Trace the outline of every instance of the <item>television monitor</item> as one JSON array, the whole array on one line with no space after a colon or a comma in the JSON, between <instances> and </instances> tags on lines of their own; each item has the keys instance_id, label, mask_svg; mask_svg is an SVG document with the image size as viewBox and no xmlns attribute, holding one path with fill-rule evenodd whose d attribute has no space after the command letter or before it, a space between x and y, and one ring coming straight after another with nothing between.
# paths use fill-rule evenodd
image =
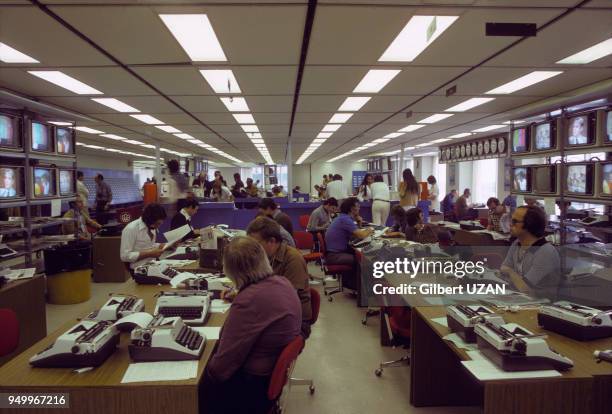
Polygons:
<instances>
[{"instance_id":1,"label":"television monitor","mask_svg":"<svg viewBox=\"0 0 612 414\"><path fill-rule=\"evenodd\" d=\"M612 110L608 110L605 115L605 126L604 143L607 144L612 144Z\"/></svg>"},{"instance_id":2,"label":"television monitor","mask_svg":"<svg viewBox=\"0 0 612 414\"><path fill-rule=\"evenodd\" d=\"M64 169L59 169L59 181L60 195L64 196L75 195L75 175L74 170Z\"/></svg>"},{"instance_id":3,"label":"television monitor","mask_svg":"<svg viewBox=\"0 0 612 414\"><path fill-rule=\"evenodd\" d=\"M566 165L566 191L569 195L588 196L593 196L593 175L594 177L593 169L594 165L591 163L575 163Z\"/></svg>"},{"instance_id":4,"label":"television monitor","mask_svg":"<svg viewBox=\"0 0 612 414\"><path fill-rule=\"evenodd\" d=\"M5 148L20 148L19 131L19 118L5 114L0 113L0 147Z\"/></svg>"},{"instance_id":5,"label":"television monitor","mask_svg":"<svg viewBox=\"0 0 612 414\"><path fill-rule=\"evenodd\" d=\"M550 150L556 148L556 121L550 121L548 122L540 123L535 125L533 129L535 137L534 144L534 151L545 151Z\"/></svg>"},{"instance_id":6,"label":"television monitor","mask_svg":"<svg viewBox=\"0 0 612 414\"><path fill-rule=\"evenodd\" d=\"M527 167L514 167L513 170L513 191L517 193L531 193L531 168Z\"/></svg>"},{"instance_id":7,"label":"television monitor","mask_svg":"<svg viewBox=\"0 0 612 414\"><path fill-rule=\"evenodd\" d=\"M55 131L56 153L66 155L74 154L74 142L73 137L72 130L68 128L56 127Z\"/></svg>"},{"instance_id":8,"label":"television monitor","mask_svg":"<svg viewBox=\"0 0 612 414\"><path fill-rule=\"evenodd\" d=\"M605 197L612 197L612 162L605 163L601 163L600 168L600 175L599 179L601 186L600 196Z\"/></svg>"},{"instance_id":9,"label":"television monitor","mask_svg":"<svg viewBox=\"0 0 612 414\"><path fill-rule=\"evenodd\" d=\"M0 200L5 201L7 200L20 199L24 197L24 171L23 167L17 166L0 166Z\"/></svg>"},{"instance_id":10,"label":"television monitor","mask_svg":"<svg viewBox=\"0 0 612 414\"><path fill-rule=\"evenodd\" d=\"M533 189L534 193L539 194L557 194L557 165L546 165L544 166L535 166L532 168L533 180Z\"/></svg>"},{"instance_id":11,"label":"television monitor","mask_svg":"<svg viewBox=\"0 0 612 414\"><path fill-rule=\"evenodd\" d=\"M48 125L38 122L33 121L31 124L31 148L33 151L46 152L53 152L53 148L51 136L50 132L50 128Z\"/></svg>"},{"instance_id":12,"label":"television monitor","mask_svg":"<svg viewBox=\"0 0 612 414\"><path fill-rule=\"evenodd\" d=\"M56 178L55 169L51 168L35 167L33 169L33 177L34 181L33 186L33 194L35 198L48 197L53 197L57 195L56 188Z\"/></svg>"},{"instance_id":13,"label":"television monitor","mask_svg":"<svg viewBox=\"0 0 612 414\"><path fill-rule=\"evenodd\" d=\"M572 117L568 119L566 135L567 137L566 142L567 146L572 147L587 146L593 144L595 139L596 125L596 113L591 113Z\"/></svg>"},{"instance_id":14,"label":"television monitor","mask_svg":"<svg viewBox=\"0 0 612 414\"><path fill-rule=\"evenodd\" d=\"M512 142L511 149L512 153L524 153L529 152L530 148L530 136L528 127L524 127L522 128L517 128L512 131Z\"/></svg>"}]
</instances>

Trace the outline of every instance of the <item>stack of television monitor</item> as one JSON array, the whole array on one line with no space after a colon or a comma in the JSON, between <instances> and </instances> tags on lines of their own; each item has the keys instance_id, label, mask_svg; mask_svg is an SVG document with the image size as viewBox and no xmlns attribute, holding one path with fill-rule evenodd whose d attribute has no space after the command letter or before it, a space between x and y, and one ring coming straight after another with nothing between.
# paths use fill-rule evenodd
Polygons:
<instances>
[{"instance_id":1,"label":"stack of television monitor","mask_svg":"<svg viewBox=\"0 0 612 414\"><path fill-rule=\"evenodd\" d=\"M585 161L564 164L565 180L560 176L561 166L558 164L518 166L513 168L512 177L512 192L520 194L530 194L544 196L556 196L560 194L562 181L565 181L564 195L570 198L612 199L612 161Z\"/></svg>"},{"instance_id":2,"label":"stack of television monitor","mask_svg":"<svg viewBox=\"0 0 612 414\"><path fill-rule=\"evenodd\" d=\"M29 146L29 150L34 153L39 153L63 156L74 156L75 152L75 136L72 128L61 126L57 126L37 120L33 120L26 123L30 133ZM22 130L24 122L21 118L15 115L1 112L0 115L0 150L19 151L23 151L24 143Z\"/></svg>"},{"instance_id":3,"label":"stack of television monitor","mask_svg":"<svg viewBox=\"0 0 612 414\"><path fill-rule=\"evenodd\" d=\"M75 169L53 166L36 165L30 168L30 182L26 182L25 168L20 165L8 165L0 165L0 201L19 201L25 199L27 194L34 199L69 197L75 195L76 179Z\"/></svg>"},{"instance_id":4,"label":"stack of television monitor","mask_svg":"<svg viewBox=\"0 0 612 414\"><path fill-rule=\"evenodd\" d=\"M563 144L566 150L578 148L585 148L612 145L612 109L594 111L571 114L567 119L559 118L531 124L514 128L511 132L511 153L516 155L558 151Z\"/></svg>"}]
</instances>

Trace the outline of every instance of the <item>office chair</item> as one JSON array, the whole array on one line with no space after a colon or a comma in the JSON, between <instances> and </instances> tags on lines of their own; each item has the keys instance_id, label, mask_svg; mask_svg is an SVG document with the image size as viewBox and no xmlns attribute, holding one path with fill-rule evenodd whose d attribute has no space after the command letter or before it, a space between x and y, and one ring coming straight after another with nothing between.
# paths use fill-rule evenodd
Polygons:
<instances>
[{"instance_id":1,"label":"office chair","mask_svg":"<svg viewBox=\"0 0 612 414\"><path fill-rule=\"evenodd\" d=\"M390 338L394 346L401 346L407 349L410 345L410 330L411 308L406 306L394 306L381 309L385 316L385 320L390 334ZM393 361L381 362L379 368L375 370L375 375L379 377L382 375L384 368L398 367L408 365L410 364L410 357L409 354Z\"/></svg>"},{"instance_id":2,"label":"office chair","mask_svg":"<svg viewBox=\"0 0 612 414\"><path fill-rule=\"evenodd\" d=\"M320 296L319 292L315 289L311 287L309 288L311 299L312 317L310 321L312 327L317 321L320 309ZM308 385L311 396L315 392L315 388L314 383L312 379L308 379L290 378L290 383L293 385Z\"/></svg>"},{"instance_id":3,"label":"office chair","mask_svg":"<svg viewBox=\"0 0 612 414\"><path fill-rule=\"evenodd\" d=\"M302 250L310 250L310 253L304 254L303 255L304 260L308 263L311 262L316 262L321 260L322 254L319 252L314 251L314 243L311 234L305 231L294 231L293 236L297 249Z\"/></svg>"},{"instance_id":4,"label":"office chair","mask_svg":"<svg viewBox=\"0 0 612 414\"><path fill-rule=\"evenodd\" d=\"M310 217L310 215L300 215L298 219L299 223L303 230L306 230L307 228Z\"/></svg>"},{"instance_id":5,"label":"office chair","mask_svg":"<svg viewBox=\"0 0 612 414\"><path fill-rule=\"evenodd\" d=\"M317 235L322 256L322 264L323 270L325 275L336 276L338 281L338 286L334 287L328 287L324 285L323 289L326 296L328 296L328 301L333 301L332 295L339 293L343 291L342 280L342 272L348 272L352 270L352 266L348 265L335 265L333 264L329 265L325 263L326 252L326 248L325 241L322 235L319 232Z\"/></svg>"},{"instance_id":6,"label":"office chair","mask_svg":"<svg viewBox=\"0 0 612 414\"><path fill-rule=\"evenodd\" d=\"M0 357L10 354L18 347L20 334L19 322L16 314L12 309L4 308L0 308L0 331L2 334L0 337Z\"/></svg>"},{"instance_id":7,"label":"office chair","mask_svg":"<svg viewBox=\"0 0 612 414\"><path fill-rule=\"evenodd\" d=\"M369 317L375 316L380 314L380 310L375 308L372 308L368 306L368 308L361 322L365 326L367 325L367 321ZM361 266L363 258L363 253L358 249L356 249L355 252L356 258L359 266L361 269Z\"/></svg>"},{"instance_id":8,"label":"office chair","mask_svg":"<svg viewBox=\"0 0 612 414\"><path fill-rule=\"evenodd\" d=\"M267 394L268 399L274 403L270 413L281 414L284 406L283 390L286 385L291 385L289 379L298 357L304 346L304 340L302 336L298 335L284 348L276 362L271 376Z\"/></svg>"}]
</instances>

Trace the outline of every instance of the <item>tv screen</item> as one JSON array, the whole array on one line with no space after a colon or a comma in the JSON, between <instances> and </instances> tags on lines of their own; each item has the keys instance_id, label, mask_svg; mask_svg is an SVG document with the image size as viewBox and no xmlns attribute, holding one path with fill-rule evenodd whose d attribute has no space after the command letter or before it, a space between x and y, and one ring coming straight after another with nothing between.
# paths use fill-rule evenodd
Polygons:
<instances>
[{"instance_id":1,"label":"tv screen","mask_svg":"<svg viewBox=\"0 0 612 414\"><path fill-rule=\"evenodd\" d=\"M60 195L64 196L71 195L75 193L74 188L74 170L59 170L59 175Z\"/></svg>"},{"instance_id":2,"label":"tv screen","mask_svg":"<svg viewBox=\"0 0 612 414\"><path fill-rule=\"evenodd\" d=\"M32 146L32 150L36 151L47 152L52 152L51 139L48 126L44 124L36 122L32 122L31 133Z\"/></svg>"},{"instance_id":3,"label":"tv screen","mask_svg":"<svg viewBox=\"0 0 612 414\"><path fill-rule=\"evenodd\" d=\"M567 172L566 189L568 193L578 195L593 195L593 190L592 186L593 180L593 164L575 164L573 165L567 165Z\"/></svg>"},{"instance_id":4,"label":"tv screen","mask_svg":"<svg viewBox=\"0 0 612 414\"><path fill-rule=\"evenodd\" d=\"M17 118L1 114L0 115L0 146L5 147L19 147L19 140L18 125Z\"/></svg>"},{"instance_id":5,"label":"tv screen","mask_svg":"<svg viewBox=\"0 0 612 414\"><path fill-rule=\"evenodd\" d=\"M606 113L606 132L604 140L608 143L612 143L612 110L611 110Z\"/></svg>"},{"instance_id":6,"label":"tv screen","mask_svg":"<svg viewBox=\"0 0 612 414\"><path fill-rule=\"evenodd\" d=\"M529 143L528 128L520 128L512 131L512 153L521 153L529 151Z\"/></svg>"},{"instance_id":7,"label":"tv screen","mask_svg":"<svg viewBox=\"0 0 612 414\"><path fill-rule=\"evenodd\" d=\"M73 154L74 152L72 136L72 131L67 128L61 128L57 127L55 131L56 141L56 149L58 154Z\"/></svg>"},{"instance_id":8,"label":"tv screen","mask_svg":"<svg viewBox=\"0 0 612 414\"><path fill-rule=\"evenodd\" d=\"M539 166L534 168L534 182L533 186L534 192L539 193L548 193L548 194L557 192L556 166Z\"/></svg>"},{"instance_id":9,"label":"tv screen","mask_svg":"<svg viewBox=\"0 0 612 414\"><path fill-rule=\"evenodd\" d=\"M531 192L531 170L526 167L515 167L513 170L513 190L516 192Z\"/></svg>"},{"instance_id":10,"label":"tv screen","mask_svg":"<svg viewBox=\"0 0 612 414\"><path fill-rule=\"evenodd\" d=\"M535 126L535 151L542 151L551 149L555 147L555 140L556 130L554 122L546 122Z\"/></svg>"},{"instance_id":11,"label":"tv screen","mask_svg":"<svg viewBox=\"0 0 612 414\"><path fill-rule=\"evenodd\" d=\"M602 175L601 180L602 188L601 195L608 197L612 197L612 163L602 164Z\"/></svg>"},{"instance_id":12,"label":"tv screen","mask_svg":"<svg viewBox=\"0 0 612 414\"><path fill-rule=\"evenodd\" d=\"M14 166L2 166L0 169L0 200L16 199L24 197L23 184L23 168Z\"/></svg>"},{"instance_id":13,"label":"tv screen","mask_svg":"<svg viewBox=\"0 0 612 414\"><path fill-rule=\"evenodd\" d=\"M34 197L48 197L56 195L56 188L55 170L48 168L42 168L36 167L33 169L34 183Z\"/></svg>"},{"instance_id":14,"label":"tv screen","mask_svg":"<svg viewBox=\"0 0 612 414\"><path fill-rule=\"evenodd\" d=\"M588 115L584 115L573 117L568 120L567 133L567 144L570 146L577 146L588 145L593 142L595 129L593 123L595 117L590 114Z\"/></svg>"}]
</instances>

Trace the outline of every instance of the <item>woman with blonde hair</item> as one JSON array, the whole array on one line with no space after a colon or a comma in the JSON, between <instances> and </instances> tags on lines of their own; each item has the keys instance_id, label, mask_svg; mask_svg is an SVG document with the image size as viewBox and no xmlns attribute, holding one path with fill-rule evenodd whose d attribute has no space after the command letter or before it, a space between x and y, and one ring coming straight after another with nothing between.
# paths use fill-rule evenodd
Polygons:
<instances>
[{"instance_id":1,"label":"woman with blonde hair","mask_svg":"<svg viewBox=\"0 0 612 414\"><path fill-rule=\"evenodd\" d=\"M412 172L408 167L403 171L402 176L403 180L400 182L398 190L400 199L399 200L399 204L406 211L417 206L418 201L420 192L420 188Z\"/></svg>"}]
</instances>

